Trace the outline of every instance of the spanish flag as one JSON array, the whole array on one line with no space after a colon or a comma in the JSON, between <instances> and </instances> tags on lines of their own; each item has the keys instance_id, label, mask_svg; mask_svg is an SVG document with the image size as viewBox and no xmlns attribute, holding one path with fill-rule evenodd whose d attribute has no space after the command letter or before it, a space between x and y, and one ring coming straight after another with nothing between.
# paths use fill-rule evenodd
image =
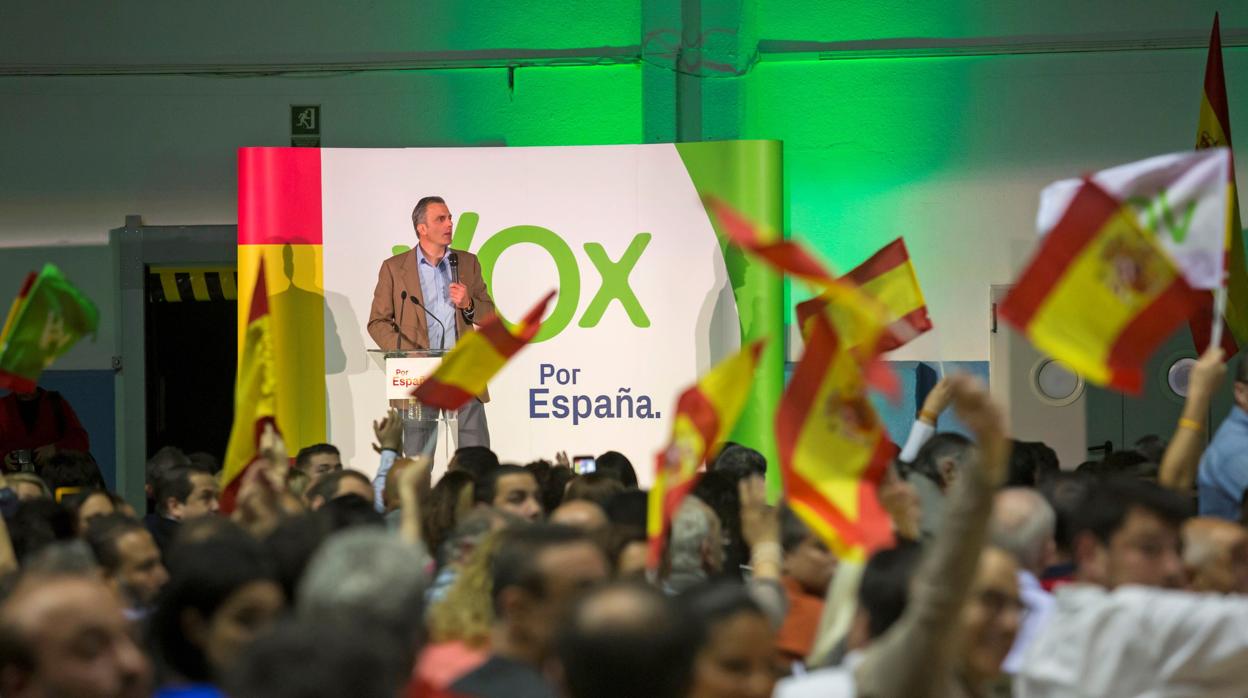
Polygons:
<instances>
[{"instance_id":1,"label":"spanish flag","mask_svg":"<svg viewBox=\"0 0 1248 698\"><path fill-rule=\"evenodd\" d=\"M1091 181L1085 181L1056 226L1042 241L1037 252L999 309L1002 317L1028 336L1037 348L1071 367L1091 382L1138 394L1142 387L1142 369L1149 355L1192 311L1194 294L1173 263L1148 233L1139 227L1135 214Z\"/></svg>"},{"instance_id":2,"label":"spanish flag","mask_svg":"<svg viewBox=\"0 0 1248 698\"><path fill-rule=\"evenodd\" d=\"M890 351L900 347L932 328L925 300L903 238L899 238L883 248L842 278L855 284L867 295L878 301L886 308L890 322L880 342L879 350L883 352Z\"/></svg>"},{"instance_id":3,"label":"spanish flag","mask_svg":"<svg viewBox=\"0 0 1248 698\"><path fill-rule=\"evenodd\" d=\"M1232 160L1228 200L1226 273L1228 294L1225 322L1230 332L1224 331L1222 344L1227 361L1237 352L1236 340L1248 342L1248 263L1242 231ZM1204 149L1232 145L1229 112L1221 48L1219 18L1215 12L1208 53L1199 117L1196 149ZM1195 346L1202 354L1210 339L1214 303L1212 293L1204 292L1197 295L1199 304L1190 324Z\"/></svg>"},{"instance_id":4,"label":"spanish flag","mask_svg":"<svg viewBox=\"0 0 1248 698\"><path fill-rule=\"evenodd\" d=\"M557 292L551 291L522 318L514 333L508 330L499 315L495 314L477 330L461 338L443 359L438 368L413 391L412 395L424 404L448 410L456 410L476 396L484 392L490 379L539 332L543 315Z\"/></svg>"},{"instance_id":5,"label":"spanish flag","mask_svg":"<svg viewBox=\"0 0 1248 698\"><path fill-rule=\"evenodd\" d=\"M805 350L782 397L776 416L776 436L786 500L794 512L842 559L864 560L873 550L892 544L892 524L876 493L895 451L866 395L866 381L860 365L843 342L826 314L818 313L810 318Z\"/></svg>"},{"instance_id":6,"label":"spanish flag","mask_svg":"<svg viewBox=\"0 0 1248 698\"><path fill-rule=\"evenodd\" d=\"M834 278L829 269L821 262L810 254L798 242L782 239L766 240L755 225L726 203L716 197L706 196L704 205L720 223L720 228L732 243L762 259L783 273L803 280L815 286L821 286L831 282Z\"/></svg>"},{"instance_id":7,"label":"spanish flag","mask_svg":"<svg viewBox=\"0 0 1248 698\"><path fill-rule=\"evenodd\" d=\"M724 441L733 428L745 406L752 382L765 342L758 340L716 365L693 386L684 391L678 399L670 444L656 457L656 470L648 500L647 532L649 540L648 566L653 570L658 569L671 520L685 497L694 487L698 479L698 471L713 448Z\"/></svg>"},{"instance_id":8,"label":"spanish flag","mask_svg":"<svg viewBox=\"0 0 1248 698\"><path fill-rule=\"evenodd\" d=\"M264 262L261 258L240 353L239 369L236 382L234 419L221 474L222 494L220 505L223 512L233 512L246 471L256 459L259 440L266 423L273 423L277 429L277 381L272 348L272 321L264 270Z\"/></svg>"}]
</instances>

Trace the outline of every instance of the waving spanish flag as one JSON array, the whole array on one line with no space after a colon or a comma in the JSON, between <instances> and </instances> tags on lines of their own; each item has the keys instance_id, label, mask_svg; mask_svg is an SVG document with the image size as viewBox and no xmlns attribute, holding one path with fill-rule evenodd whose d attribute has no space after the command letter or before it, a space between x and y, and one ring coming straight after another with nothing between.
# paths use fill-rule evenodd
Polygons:
<instances>
[{"instance_id":1,"label":"waving spanish flag","mask_svg":"<svg viewBox=\"0 0 1248 698\"><path fill-rule=\"evenodd\" d=\"M863 560L874 550L892 543L891 521L875 494L893 455L893 447L866 394L866 381L861 367L824 313L811 316L805 350L782 398L776 416L776 435L787 505L841 558Z\"/></svg>"},{"instance_id":2,"label":"waving spanish flag","mask_svg":"<svg viewBox=\"0 0 1248 698\"><path fill-rule=\"evenodd\" d=\"M797 242L780 238L768 241L755 224L748 220L726 203L709 195L705 200L706 207L720 224L720 228L732 243L762 259L783 273L803 280L815 286L821 286L835 279L829 269Z\"/></svg>"},{"instance_id":3,"label":"waving spanish flag","mask_svg":"<svg viewBox=\"0 0 1248 698\"><path fill-rule=\"evenodd\" d=\"M424 404L448 410L456 410L476 396L484 392L490 379L539 332L543 315L557 292L551 291L521 319L514 333L505 326L500 316L496 314L486 321L477 331L466 334L443 359L439 367L414 390L412 395Z\"/></svg>"},{"instance_id":4,"label":"waving spanish flag","mask_svg":"<svg viewBox=\"0 0 1248 698\"><path fill-rule=\"evenodd\" d=\"M925 300L903 238L897 238L842 278L854 283L867 295L881 303L887 310L889 325L880 342L879 351L890 351L900 347L932 328Z\"/></svg>"},{"instance_id":5,"label":"waving spanish flag","mask_svg":"<svg viewBox=\"0 0 1248 698\"><path fill-rule=\"evenodd\" d=\"M648 498L647 532L649 540L648 566L654 571L658 568L670 522L680 504L697 482L699 469L713 448L724 441L733 428L745 405L765 342L758 340L716 365L693 386L684 391L678 398L671 439L667 447L657 456L655 477Z\"/></svg>"},{"instance_id":6,"label":"waving spanish flag","mask_svg":"<svg viewBox=\"0 0 1248 698\"><path fill-rule=\"evenodd\" d=\"M999 309L1002 317L1023 332L1037 348L1066 364L1092 382L1136 394L1142 389L1142 369L1149 355L1192 311L1195 296L1177 268L1151 236L1138 225L1135 214L1091 181L1085 181L1056 226L1041 242L1037 252Z\"/></svg>"},{"instance_id":7,"label":"waving spanish flag","mask_svg":"<svg viewBox=\"0 0 1248 698\"><path fill-rule=\"evenodd\" d=\"M1230 170L1226 240L1227 249L1226 266L1227 304L1224 321L1229 331L1224 331L1222 344L1227 362L1237 351L1236 340L1248 342L1248 258L1243 237L1235 181L1233 159ZM1199 117L1196 149L1200 150L1232 145L1229 112L1221 48L1219 18L1215 13L1208 52ZM1200 305L1190 323L1193 339L1198 352L1202 353L1210 340L1214 302L1212 293L1205 292L1198 295Z\"/></svg>"},{"instance_id":8,"label":"waving spanish flag","mask_svg":"<svg viewBox=\"0 0 1248 698\"><path fill-rule=\"evenodd\" d=\"M220 505L223 512L228 513L234 511L239 489L246 471L256 459L260 436L266 423L273 423L276 429L277 401L277 382L273 356L270 306L263 259L261 259L251 302L246 329L240 349L240 358L236 382L234 419L221 474L222 495Z\"/></svg>"}]
</instances>

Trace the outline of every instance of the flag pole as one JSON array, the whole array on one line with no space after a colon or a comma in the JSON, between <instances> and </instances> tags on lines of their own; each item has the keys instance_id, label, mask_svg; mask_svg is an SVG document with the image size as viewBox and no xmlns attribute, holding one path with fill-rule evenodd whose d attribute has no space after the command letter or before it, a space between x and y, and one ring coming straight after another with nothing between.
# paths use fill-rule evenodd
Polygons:
<instances>
[{"instance_id":1,"label":"flag pole","mask_svg":"<svg viewBox=\"0 0 1248 698\"><path fill-rule=\"evenodd\" d=\"M1215 291L1214 298L1214 306L1212 328L1210 346L1215 347L1221 346L1224 324L1222 319L1225 314L1227 303L1227 290L1226 286L1221 286Z\"/></svg>"}]
</instances>

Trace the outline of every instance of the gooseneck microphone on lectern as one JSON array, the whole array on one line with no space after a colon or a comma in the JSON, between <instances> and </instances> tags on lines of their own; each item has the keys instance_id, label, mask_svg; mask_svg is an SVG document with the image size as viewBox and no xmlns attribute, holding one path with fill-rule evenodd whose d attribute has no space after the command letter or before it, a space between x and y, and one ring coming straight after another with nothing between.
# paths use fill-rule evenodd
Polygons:
<instances>
[{"instance_id":1,"label":"gooseneck microphone on lectern","mask_svg":"<svg viewBox=\"0 0 1248 698\"><path fill-rule=\"evenodd\" d=\"M398 320L398 331L396 341L396 347L395 351L401 351L402 331L402 321L408 295L407 290L401 290L401 299L400 310Z\"/></svg>"},{"instance_id":2,"label":"gooseneck microphone on lectern","mask_svg":"<svg viewBox=\"0 0 1248 698\"><path fill-rule=\"evenodd\" d=\"M437 323L442 330L444 339L443 343L445 343L446 326L432 313L426 311L425 316L431 319ZM424 307L418 298L414 294L409 299L418 307Z\"/></svg>"}]
</instances>

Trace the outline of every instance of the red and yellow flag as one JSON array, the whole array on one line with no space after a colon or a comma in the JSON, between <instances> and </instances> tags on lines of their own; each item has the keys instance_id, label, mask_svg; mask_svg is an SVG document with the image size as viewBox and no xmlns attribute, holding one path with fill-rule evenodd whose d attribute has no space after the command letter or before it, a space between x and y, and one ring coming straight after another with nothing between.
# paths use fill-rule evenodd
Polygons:
<instances>
[{"instance_id":1,"label":"red and yellow flag","mask_svg":"<svg viewBox=\"0 0 1248 698\"><path fill-rule=\"evenodd\" d=\"M889 322L888 329L880 340L879 352L890 351L900 347L932 328L924 297L903 238L898 238L841 278L856 284L866 295L873 298L886 308Z\"/></svg>"},{"instance_id":2,"label":"red and yellow flag","mask_svg":"<svg viewBox=\"0 0 1248 698\"><path fill-rule=\"evenodd\" d=\"M671 520L685 497L694 487L698 479L698 471L713 448L725 440L737 421L745 405L765 342L759 339L714 367L693 386L684 391L678 399L671 438L667 447L657 456L655 477L648 498L647 532L649 540L648 565L653 570L658 569Z\"/></svg>"},{"instance_id":3,"label":"red and yellow flag","mask_svg":"<svg viewBox=\"0 0 1248 698\"><path fill-rule=\"evenodd\" d=\"M815 286L822 286L834 280L832 273L825 265L809 253L798 242L782 239L767 241L754 224L720 199L709 196L705 200L707 208L720 224L720 228L732 243L765 261L783 273L803 280Z\"/></svg>"},{"instance_id":4,"label":"red and yellow flag","mask_svg":"<svg viewBox=\"0 0 1248 698\"><path fill-rule=\"evenodd\" d=\"M438 368L413 391L412 395L424 404L453 411L485 391L489 380L539 332L543 315L557 292L551 291L521 319L514 333L507 328L498 314L493 315L479 329L461 338L444 358Z\"/></svg>"},{"instance_id":5,"label":"red and yellow flag","mask_svg":"<svg viewBox=\"0 0 1248 698\"><path fill-rule=\"evenodd\" d=\"M787 504L840 558L864 560L872 551L892 543L891 519L878 501L877 488L886 473L894 449L866 394L866 381L862 368L825 314L817 313L810 318L805 350L784 393L776 415L776 435Z\"/></svg>"},{"instance_id":6,"label":"red and yellow flag","mask_svg":"<svg viewBox=\"0 0 1248 698\"><path fill-rule=\"evenodd\" d=\"M1228 201L1230 207L1227 217L1227 251L1226 266L1228 298L1224 321L1229 332L1224 330L1222 344L1227 362L1237 351L1236 339L1248 342L1248 261L1242 232L1232 159ZM1198 124L1196 150L1232 145L1229 112L1221 48L1219 18L1215 13L1208 52ZM1199 305L1189 324L1198 353L1202 353L1210 340L1214 304L1212 292L1198 293Z\"/></svg>"},{"instance_id":7,"label":"red and yellow flag","mask_svg":"<svg viewBox=\"0 0 1248 698\"><path fill-rule=\"evenodd\" d=\"M1040 247L999 309L1003 318L1026 334L1037 348L1071 367L1090 381L1136 394L1142 389L1143 367L1151 353L1192 311L1195 296L1169 257L1137 222L1135 214L1091 181L1084 181L1058 224L1041 242Z\"/></svg>"},{"instance_id":8,"label":"red and yellow flag","mask_svg":"<svg viewBox=\"0 0 1248 698\"><path fill-rule=\"evenodd\" d=\"M233 512L246 471L256 459L259 440L266 423L273 423L276 429L277 401L277 383L272 346L271 318L263 259L261 259L251 302L246 329L240 349L240 359L236 383L234 419L221 474L222 493L220 506L223 512Z\"/></svg>"}]
</instances>

